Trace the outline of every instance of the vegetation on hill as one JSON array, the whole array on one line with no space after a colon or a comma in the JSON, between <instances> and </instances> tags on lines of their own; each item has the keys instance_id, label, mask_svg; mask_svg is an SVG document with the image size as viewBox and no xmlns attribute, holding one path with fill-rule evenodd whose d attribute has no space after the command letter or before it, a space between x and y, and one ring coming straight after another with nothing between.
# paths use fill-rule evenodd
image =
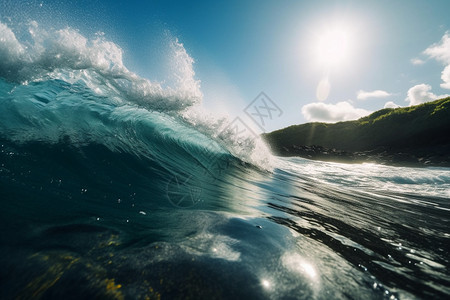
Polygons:
<instances>
[{"instance_id":1,"label":"vegetation on hill","mask_svg":"<svg viewBox=\"0 0 450 300\"><path fill-rule=\"evenodd\" d=\"M448 159L450 155L450 97L426 103L415 106L392 109L388 108L377 111L370 115L354 121L339 122L333 124L317 122L291 126L263 135L275 154L288 156L295 155L305 156L305 149L309 149L313 146L322 152L329 153L339 153L346 152L353 153L357 152L372 153L407 153L420 161L422 157L429 158L436 155L443 159Z\"/></svg>"}]
</instances>

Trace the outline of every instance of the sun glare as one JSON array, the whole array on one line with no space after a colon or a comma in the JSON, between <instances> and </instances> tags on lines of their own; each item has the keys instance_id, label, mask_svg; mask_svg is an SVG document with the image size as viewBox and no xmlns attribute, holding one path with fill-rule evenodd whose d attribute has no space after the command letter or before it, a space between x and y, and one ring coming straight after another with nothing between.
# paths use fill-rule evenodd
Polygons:
<instances>
[{"instance_id":1,"label":"sun glare","mask_svg":"<svg viewBox=\"0 0 450 300\"><path fill-rule=\"evenodd\" d=\"M351 46L351 35L349 30L342 26L331 26L324 29L318 34L317 39L315 52L318 62L323 66L329 68L340 66L344 64L348 60L350 56Z\"/></svg>"}]
</instances>

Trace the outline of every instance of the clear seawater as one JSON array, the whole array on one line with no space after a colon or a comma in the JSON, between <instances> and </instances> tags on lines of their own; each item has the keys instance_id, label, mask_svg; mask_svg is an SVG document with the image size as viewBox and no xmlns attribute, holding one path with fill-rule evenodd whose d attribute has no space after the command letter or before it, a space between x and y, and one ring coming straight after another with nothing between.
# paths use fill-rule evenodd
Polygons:
<instances>
[{"instance_id":1,"label":"clear seawater","mask_svg":"<svg viewBox=\"0 0 450 300\"><path fill-rule=\"evenodd\" d=\"M35 30L34 43L26 44L6 24L0 24L0 240L0 299L357 299L448 299L450 295L450 168L405 168L366 164L345 165L294 158L273 158L263 143L253 137L241 138L224 129L226 122L195 109L202 98L198 83L194 78L191 58L176 40L172 49L182 70L173 86L167 87L139 77L123 65L118 46L101 38L83 43L84 36L70 29L48 33Z\"/></svg>"}]
</instances>

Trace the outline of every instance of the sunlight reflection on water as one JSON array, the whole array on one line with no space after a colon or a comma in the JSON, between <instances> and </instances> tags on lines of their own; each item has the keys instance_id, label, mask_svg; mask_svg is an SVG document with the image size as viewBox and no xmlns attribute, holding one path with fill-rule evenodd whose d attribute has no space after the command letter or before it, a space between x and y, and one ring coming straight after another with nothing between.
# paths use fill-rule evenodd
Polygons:
<instances>
[{"instance_id":1,"label":"sunlight reflection on water","mask_svg":"<svg viewBox=\"0 0 450 300\"><path fill-rule=\"evenodd\" d=\"M294 253L286 253L282 258L282 262L285 267L290 270L307 276L308 277L312 280L316 280L317 273L315 269L312 264L308 262L302 257L298 254Z\"/></svg>"}]
</instances>

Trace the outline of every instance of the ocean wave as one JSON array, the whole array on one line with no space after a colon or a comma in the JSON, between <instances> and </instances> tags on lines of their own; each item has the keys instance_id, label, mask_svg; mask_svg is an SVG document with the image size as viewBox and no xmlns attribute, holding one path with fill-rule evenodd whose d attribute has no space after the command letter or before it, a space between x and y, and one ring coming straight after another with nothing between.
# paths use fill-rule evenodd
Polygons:
<instances>
[{"instance_id":1,"label":"ocean wave","mask_svg":"<svg viewBox=\"0 0 450 300\"><path fill-rule=\"evenodd\" d=\"M48 30L39 27L38 22L30 22L27 33L29 40L20 41L15 34L7 25L0 23L0 76L11 82L22 83L52 79L61 79L71 83L83 81L96 93L100 95L131 102L153 109L166 110L180 110L196 104L201 101L200 81L195 79L195 73L193 69L193 59L189 56L181 43L176 38L172 41L169 55L173 64L177 66L174 70L175 86L164 87L158 82L154 82L141 77L127 69L123 61L123 50L116 44L108 40L100 33L93 39L86 38L76 30L69 28L56 30L52 29ZM19 35L24 36L24 32Z\"/></svg>"},{"instance_id":2,"label":"ocean wave","mask_svg":"<svg viewBox=\"0 0 450 300\"><path fill-rule=\"evenodd\" d=\"M156 157L162 152L155 147L159 142L170 140L193 155L211 152L220 155L232 155L243 161L265 169L271 169L271 154L259 137L250 134L242 136L229 126L230 120L223 118L217 118L200 107L202 100L200 81L195 78L194 62L178 39L173 38L167 54L172 72L170 83L150 81L128 70L123 61L123 51L119 46L105 38L103 34L97 34L94 39L89 39L73 28L58 29L42 29L37 22L30 22L26 33L17 34L4 23L0 23L0 79L1 115L5 116L0 122L2 134L22 142L37 140L55 142L68 137L75 144L100 142L112 148L143 148ZM160 158L164 161L173 159L168 155ZM205 165L203 156L195 159ZM146 130L148 134L143 140L142 132Z\"/></svg>"}]
</instances>

